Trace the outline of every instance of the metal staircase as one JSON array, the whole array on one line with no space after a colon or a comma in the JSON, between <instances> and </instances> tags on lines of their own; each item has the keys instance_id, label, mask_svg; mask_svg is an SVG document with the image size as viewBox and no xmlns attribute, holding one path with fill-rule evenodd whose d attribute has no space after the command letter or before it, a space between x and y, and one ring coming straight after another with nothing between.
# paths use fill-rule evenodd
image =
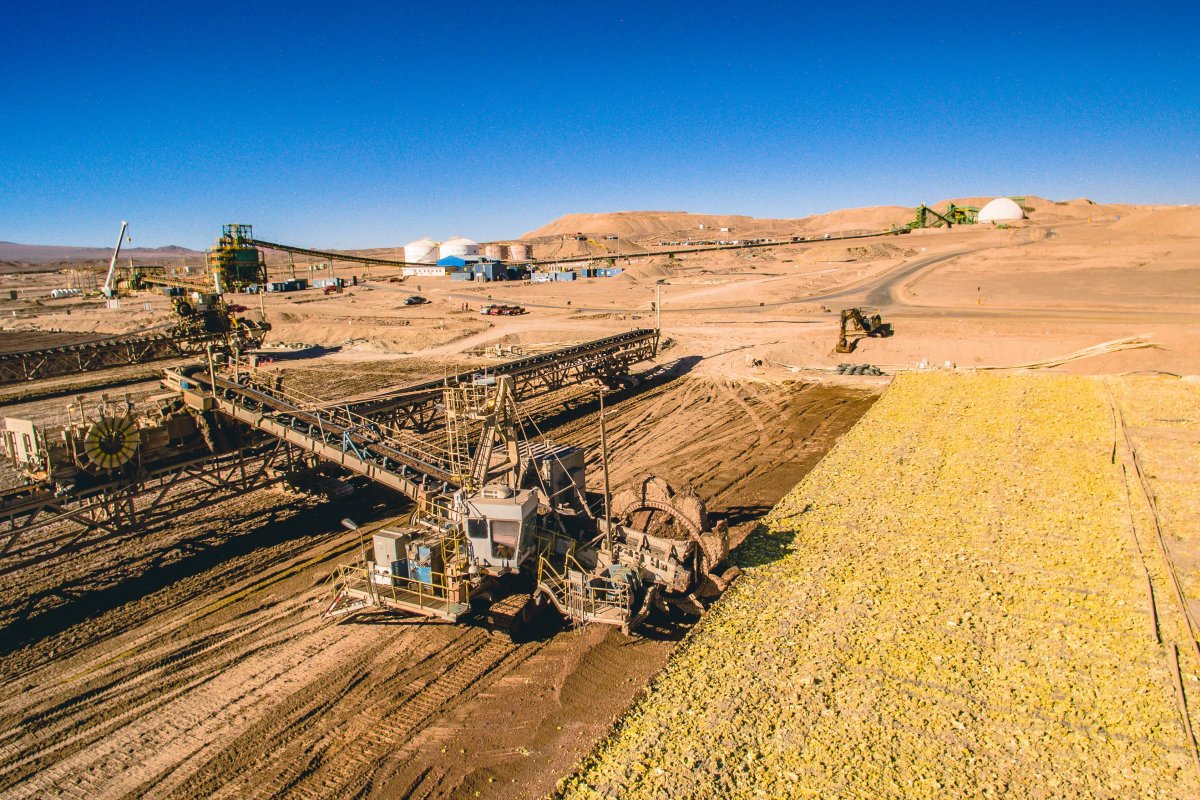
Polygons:
<instances>
[{"instance_id":1,"label":"metal staircase","mask_svg":"<svg viewBox=\"0 0 1200 800\"><path fill-rule=\"evenodd\" d=\"M557 568L546 555L541 555L538 564L538 588L562 614L575 625L584 625L595 622L603 624L626 625L630 618L631 599L629 587L625 584L590 577L585 569L570 555L565 556L561 567Z\"/></svg>"}]
</instances>

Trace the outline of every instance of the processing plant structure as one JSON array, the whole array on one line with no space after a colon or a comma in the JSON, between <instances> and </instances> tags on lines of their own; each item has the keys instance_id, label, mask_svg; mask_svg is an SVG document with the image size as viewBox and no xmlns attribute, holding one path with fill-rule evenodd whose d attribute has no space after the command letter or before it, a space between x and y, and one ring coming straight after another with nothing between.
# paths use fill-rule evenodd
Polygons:
<instances>
[{"instance_id":1,"label":"processing plant structure","mask_svg":"<svg viewBox=\"0 0 1200 800\"><path fill-rule=\"evenodd\" d=\"M264 284L268 281L264 254L254 244L252 225L231 223L223 225L222 234L206 254L206 263L210 274L214 275L216 291L239 291L251 286Z\"/></svg>"}]
</instances>

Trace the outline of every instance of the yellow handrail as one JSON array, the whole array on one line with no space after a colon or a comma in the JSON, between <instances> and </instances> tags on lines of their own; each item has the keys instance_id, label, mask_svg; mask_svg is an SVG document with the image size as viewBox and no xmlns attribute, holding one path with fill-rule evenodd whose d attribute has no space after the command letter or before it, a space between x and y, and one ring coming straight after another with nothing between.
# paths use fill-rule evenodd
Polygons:
<instances>
[{"instance_id":1,"label":"yellow handrail","mask_svg":"<svg viewBox=\"0 0 1200 800\"><path fill-rule=\"evenodd\" d=\"M414 578L394 575L390 576L392 582L386 585L374 583L370 569L364 566L341 564L337 567L337 575L342 580L348 575L357 575L368 585L368 590L389 597L396 602L405 601L396 594L396 589L405 589L418 595L418 605L424 605L426 600L441 602L456 602L469 603L470 585L463 582L452 585L447 574L442 572L430 572L431 580L427 582ZM457 589L461 589L461 601L454 597ZM397 581L402 582L403 586L396 586Z\"/></svg>"}]
</instances>

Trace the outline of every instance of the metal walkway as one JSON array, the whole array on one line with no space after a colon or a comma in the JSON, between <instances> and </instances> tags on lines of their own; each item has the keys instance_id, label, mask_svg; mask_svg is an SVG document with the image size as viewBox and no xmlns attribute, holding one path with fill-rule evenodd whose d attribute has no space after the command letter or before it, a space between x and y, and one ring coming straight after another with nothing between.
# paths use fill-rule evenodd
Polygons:
<instances>
[{"instance_id":1,"label":"metal walkway","mask_svg":"<svg viewBox=\"0 0 1200 800\"><path fill-rule=\"evenodd\" d=\"M382 607L422 616L439 618L449 622L456 622L470 612L469 604L446 596L447 592L419 581L401 579L399 586L388 583L381 584L373 580L367 568L351 565L339 565L329 581L334 599L325 611L327 617L344 616L367 607Z\"/></svg>"},{"instance_id":2,"label":"metal walkway","mask_svg":"<svg viewBox=\"0 0 1200 800\"><path fill-rule=\"evenodd\" d=\"M261 388L242 384L218 374L215 389L209 374L189 374L167 370L165 383L199 393L207 400L211 399L213 409L235 420L371 480L415 498L431 491L442 491L451 486L453 479L447 452L411 434L354 413L341 406L318 408L278 392L268 392Z\"/></svg>"},{"instance_id":3,"label":"metal walkway","mask_svg":"<svg viewBox=\"0 0 1200 800\"><path fill-rule=\"evenodd\" d=\"M167 332L134 336L112 337L100 340L51 348L0 354L0 385L86 372L94 370L131 365L169 358L203 354L208 342L224 342L224 336L219 334L181 337Z\"/></svg>"},{"instance_id":4,"label":"metal walkway","mask_svg":"<svg viewBox=\"0 0 1200 800\"><path fill-rule=\"evenodd\" d=\"M344 403L343 407L357 414L417 432L427 432L435 418L444 385L468 382L477 376L513 376L518 397L524 399L591 378L608 378L628 374L634 364L653 359L658 351L659 333L656 329L636 329L624 333L451 376L408 385L373 396Z\"/></svg>"},{"instance_id":5,"label":"metal walkway","mask_svg":"<svg viewBox=\"0 0 1200 800\"><path fill-rule=\"evenodd\" d=\"M221 375L211 376L198 371L166 371L165 385L190 391L200 405L211 402L214 410L327 461L414 498L458 489L453 457L448 447L419 436L434 420L446 385L473 381L482 374L513 376L518 387L525 386L526 395L550 390L589 377L622 374L635 362L652 358L657 350L658 331L641 329L514 361L486 370L428 381L356 403L317 402Z\"/></svg>"}]
</instances>

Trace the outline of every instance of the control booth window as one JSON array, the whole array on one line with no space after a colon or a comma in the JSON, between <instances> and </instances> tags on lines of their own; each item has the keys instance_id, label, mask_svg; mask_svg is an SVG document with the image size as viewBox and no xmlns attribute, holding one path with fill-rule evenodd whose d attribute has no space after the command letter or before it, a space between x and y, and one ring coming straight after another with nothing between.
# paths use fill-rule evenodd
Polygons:
<instances>
[{"instance_id":1,"label":"control booth window","mask_svg":"<svg viewBox=\"0 0 1200 800\"><path fill-rule=\"evenodd\" d=\"M493 520L491 524L493 547L493 553L495 557L511 559L516 557L521 523L517 521L507 520Z\"/></svg>"},{"instance_id":2,"label":"control booth window","mask_svg":"<svg viewBox=\"0 0 1200 800\"><path fill-rule=\"evenodd\" d=\"M467 523L467 536L473 539L486 539L488 534L487 531L487 523L485 519L468 518Z\"/></svg>"}]
</instances>

